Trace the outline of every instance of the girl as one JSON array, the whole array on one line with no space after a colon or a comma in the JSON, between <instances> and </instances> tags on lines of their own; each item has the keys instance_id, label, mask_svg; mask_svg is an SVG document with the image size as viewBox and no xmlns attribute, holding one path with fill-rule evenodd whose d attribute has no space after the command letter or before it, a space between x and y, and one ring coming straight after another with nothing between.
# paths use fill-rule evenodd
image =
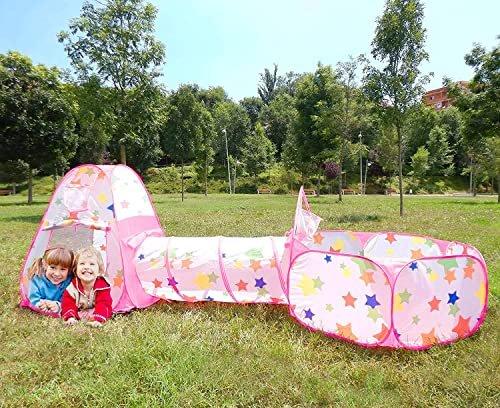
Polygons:
<instances>
[{"instance_id":1,"label":"girl","mask_svg":"<svg viewBox=\"0 0 500 408\"><path fill-rule=\"evenodd\" d=\"M29 293L29 300L32 305L44 312L59 314L61 310L61 305L60 300L65 290L71 281L72 275L72 267L74 259L74 255L72 251L63 246L55 246L47 249L42 257L36 260L31 267L29 271L30 284Z\"/></svg>"},{"instance_id":2,"label":"girl","mask_svg":"<svg viewBox=\"0 0 500 408\"><path fill-rule=\"evenodd\" d=\"M87 321L87 324L96 327L100 326L110 318L112 314L112 300L110 294L111 290L110 286L103 276L104 274L104 267L102 258L100 254L93 246L76 251L74 266L76 276L64 292L62 300L62 317L67 325L72 325L81 319Z\"/></svg>"}]
</instances>

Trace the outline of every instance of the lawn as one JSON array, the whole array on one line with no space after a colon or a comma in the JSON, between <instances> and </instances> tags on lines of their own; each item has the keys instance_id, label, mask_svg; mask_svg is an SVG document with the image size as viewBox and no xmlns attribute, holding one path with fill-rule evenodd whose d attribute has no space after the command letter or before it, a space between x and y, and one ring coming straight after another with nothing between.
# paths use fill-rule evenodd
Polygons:
<instances>
[{"instance_id":1,"label":"lawn","mask_svg":"<svg viewBox=\"0 0 500 408\"><path fill-rule=\"evenodd\" d=\"M449 346L438 346L424 352L397 350L369 350L309 332L293 321L284 306L165 303L116 317L101 329L63 326L60 320L41 317L18 307L17 278L23 259L48 201L45 197L36 197L34 206L25 206L23 197L0 197L0 406L176 406L237 407L328 406L373 407L382 406L497 407L500 401L500 353L498 349L500 280L500 207L494 198L410 197L405 199L406 215L402 220L398 215L398 197L368 196L347 196L342 204L334 197L328 196L310 199L313 210L324 219L322 227L357 230L411 232L470 243L482 251L489 269L490 287L489 312L483 327L473 337ZM160 219L168 235L205 236L216 235L239 236L282 235L291 225L295 204L295 197L235 195L189 195L183 204L176 195L153 196Z\"/></svg>"}]
</instances>

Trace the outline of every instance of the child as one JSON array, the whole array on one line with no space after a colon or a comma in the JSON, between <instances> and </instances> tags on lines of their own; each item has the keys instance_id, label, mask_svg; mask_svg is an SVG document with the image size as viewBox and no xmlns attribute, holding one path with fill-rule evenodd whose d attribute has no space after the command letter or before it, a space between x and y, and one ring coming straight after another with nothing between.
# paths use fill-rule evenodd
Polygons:
<instances>
[{"instance_id":1,"label":"child","mask_svg":"<svg viewBox=\"0 0 500 408\"><path fill-rule=\"evenodd\" d=\"M74 259L74 255L72 251L63 246L48 247L43 256L34 262L29 271L29 278L31 279L29 293L29 300L32 305L44 312L59 314L61 310L61 305L60 300L65 290L71 281L72 275L72 268Z\"/></svg>"},{"instance_id":2,"label":"child","mask_svg":"<svg viewBox=\"0 0 500 408\"><path fill-rule=\"evenodd\" d=\"M111 317L112 313L112 300L110 294L111 290L110 286L103 276L104 272L104 267L102 258L99 252L93 247L87 247L76 252L74 265L75 277L65 291L62 298L62 317L67 325L74 325L79 319L86 320L88 325L99 327Z\"/></svg>"}]
</instances>

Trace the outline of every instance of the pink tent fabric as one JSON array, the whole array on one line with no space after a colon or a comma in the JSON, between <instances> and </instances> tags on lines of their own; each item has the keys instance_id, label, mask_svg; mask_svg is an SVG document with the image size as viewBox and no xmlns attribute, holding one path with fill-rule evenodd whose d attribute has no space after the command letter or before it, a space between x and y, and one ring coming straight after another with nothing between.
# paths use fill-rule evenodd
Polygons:
<instances>
[{"instance_id":1,"label":"pink tent fabric","mask_svg":"<svg viewBox=\"0 0 500 408\"><path fill-rule=\"evenodd\" d=\"M470 336L478 330L486 315L488 286L486 264L478 250L467 244L439 240L428 237L390 232L381 233L319 230L320 218L312 212L302 188L299 193L293 228L283 237L165 237L144 185L135 172L125 166L106 166L84 165L70 171L61 182L52 198L25 260L20 279L21 306L29 307L27 271L33 260L42 255L49 245L63 242L74 249L91 244L100 250L107 267L107 276L112 285L113 311L118 312L147 307L160 299L191 302L206 301L284 304L289 305L290 314L308 329L322 331L327 335L368 347L387 347L419 350Z\"/></svg>"}]
</instances>

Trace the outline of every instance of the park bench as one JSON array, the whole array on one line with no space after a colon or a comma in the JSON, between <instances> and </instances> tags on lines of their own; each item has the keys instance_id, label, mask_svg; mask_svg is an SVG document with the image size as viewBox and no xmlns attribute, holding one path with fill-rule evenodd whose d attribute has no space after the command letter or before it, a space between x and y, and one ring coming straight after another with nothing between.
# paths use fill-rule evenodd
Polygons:
<instances>
[{"instance_id":1,"label":"park bench","mask_svg":"<svg viewBox=\"0 0 500 408\"><path fill-rule=\"evenodd\" d=\"M257 189L257 194L272 194L272 191L268 188L259 188L261 189Z\"/></svg>"},{"instance_id":2,"label":"park bench","mask_svg":"<svg viewBox=\"0 0 500 408\"><path fill-rule=\"evenodd\" d=\"M0 192L0 196L7 196L12 194L12 190L1 189Z\"/></svg>"},{"instance_id":3,"label":"park bench","mask_svg":"<svg viewBox=\"0 0 500 408\"><path fill-rule=\"evenodd\" d=\"M385 194L388 195L392 195L392 193L397 193L397 190L396 190L392 188L388 188L385 190Z\"/></svg>"},{"instance_id":4,"label":"park bench","mask_svg":"<svg viewBox=\"0 0 500 408\"><path fill-rule=\"evenodd\" d=\"M344 188L346 189L342 189L342 193L343 195L352 194L352 195L356 194L356 191L352 189L348 188Z\"/></svg>"},{"instance_id":5,"label":"park bench","mask_svg":"<svg viewBox=\"0 0 500 408\"><path fill-rule=\"evenodd\" d=\"M304 194L307 196L317 196L316 190L312 189L304 189Z\"/></svg>"}]
</instances>

